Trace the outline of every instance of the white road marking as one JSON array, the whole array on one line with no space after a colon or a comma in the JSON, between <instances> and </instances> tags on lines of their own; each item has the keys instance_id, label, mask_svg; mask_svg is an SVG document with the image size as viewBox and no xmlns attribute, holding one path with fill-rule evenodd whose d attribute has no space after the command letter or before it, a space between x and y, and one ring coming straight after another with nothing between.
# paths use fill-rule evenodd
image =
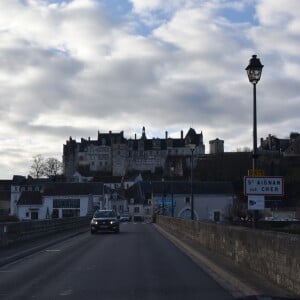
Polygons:
<instances>
[{"instance_id":1,"label":"white road marking","mask_svg":"<svg viewBox=\"0 0 300 300\"><path fill-rule=\"evenodd\" d=\"M1 273L12 273L17 271L6 270L3 270L1 271L0 272Z\"/></svg>"},{"instance_id":2,"label":"white road marking","mask_svg":"<svg viewBox=\"0 0 300 300\"><path fill-rule=\"evenodd\" d=\"M49 252L59 252L62 250L58 249L47 249L44 251Z\"/></svg>"},{"instance_id":3,"label":"white road marking","mask_svg":"<svg viewBox=\"0 0 300 300\"><path fill-rule=\"evenodd\" d=\"M64 291L58 295L62 296L68 296L72 294L73 293L72 289L67 289L69 290Z\"/></svg>"}]
</instances>

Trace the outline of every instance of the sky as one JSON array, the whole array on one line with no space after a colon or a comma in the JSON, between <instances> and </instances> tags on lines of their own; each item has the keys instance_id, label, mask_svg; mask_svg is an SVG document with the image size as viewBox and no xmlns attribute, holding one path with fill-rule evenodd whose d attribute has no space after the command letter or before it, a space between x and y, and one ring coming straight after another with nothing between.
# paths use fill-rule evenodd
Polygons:
<instances>
[{"instance_id":1,"label":"sky","mask_svg":"<svg viewBox=\"0 0 300 300\"><path fill-rule=\"evenodd\" d=\"M179 138L181 129L185 134L191 126L198 132L202 131L207 154L209 150L209 141L218 138L224 140L225 151L235 151L239 148L247 147L252 148L253 107L253 86L248 80L245 69L252 55L256 54L264 66L261 79L257 86L257 122L258 142L269 134L286 139L291 132L300 132L299 112L300 96L300 0L64 0L0 0L0 179L11 179L13 175L28 175L33 156L40 154L45 158L52 157L62 160L63 145L70 136L78 141L82 138L96 139L98 132L124 132L125 137L140 137L145 125L147 138L164 137L166 130L171 137Z\"/></svg>"}]
</instances>

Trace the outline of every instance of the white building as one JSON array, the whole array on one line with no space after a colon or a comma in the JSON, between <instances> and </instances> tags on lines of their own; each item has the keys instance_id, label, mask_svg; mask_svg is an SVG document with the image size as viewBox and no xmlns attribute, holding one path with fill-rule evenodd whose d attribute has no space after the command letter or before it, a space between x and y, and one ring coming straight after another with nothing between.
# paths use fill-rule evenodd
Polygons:
<instances>
[{"instance_id":1,"label":"white building","mask_svg":"<svg viewBox=\"0 0 300 300\"><path fill-rule=\"evenodd\" d=\"M142 206L139 210L147 216L144 211L145 209L149 209L149 211L171 216L173 206L173 216L190 220L191 214L191 183L186 181L157 181L153 182L138 182L128 191L128 195L133 201L132 206ZM225 221L229 216L233 203L234 193L232 184L228 182L193 182L193 190L194 216L196 220L207 220L219 222Z\"/></svg>"},{"instance_id":2,"label":"white building","mask_svg":"<svg viewBox=\"0 0 300 300\"><path fill-rule=\"evenodd\" d=\"M17 202L17 209L15 213L20 220L33 219L45 219L58 218L73 217L86 216L93 213L96 207L100 205L104 198L103 193L103 183L55 183L46 185L43 192L35 191L23 191L20 196Z\"/></svg>"},{"instance_id":3,"label":"white building","mask_svg":"<svg viewBox=\"0 0 300 300\"><path fill-rule=\"evenodd\" d=\"M62 218L71 217L75 217L91 215L96 209L114 209L119 215L129 210L127 201L115 190L111 189L101 182L88 182L86 183L49 183L44 186L42 191L31 191L25 190L19 193L19 197L17 200L14 214L21 220Z\"/></svg>"},{"instance_id":4,"label":"white building","mask_svg":"<svg viewBox=\"0 0 300 300\"><path fill-rule=\"evenodd\" d=\"M35 179L29 176L28 178L27 178L23 176L15 175L13 178L11 185L10 209L10 215L17 215L18 213L17 209L18 209L17 205L22 193L25 192L38 192L43 193L44 189L46 185L51 183L51 181L52 180L43 178L44 179ZM35 194L34 197L36 196Z\"/></svg>"}]
</instances>

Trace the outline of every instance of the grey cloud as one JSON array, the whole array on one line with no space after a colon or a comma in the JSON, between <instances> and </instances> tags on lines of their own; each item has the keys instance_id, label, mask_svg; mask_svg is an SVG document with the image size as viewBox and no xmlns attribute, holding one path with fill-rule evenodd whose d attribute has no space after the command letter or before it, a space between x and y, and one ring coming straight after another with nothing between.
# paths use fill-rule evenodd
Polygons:
<instances>
[{"instance_id":1,"label":"grey cloud","mask_svg":"<svg viewBox=\"0 0 300 300\"><path fill-rule=\"evenodd\" d=\"M189 8L194 19L183 18L186 7L179 0L172 8L172 14L154 31L143 37L139 36L132 24L140 24L139 14L132 13L115 23L100 6L81 8L74 2L51 11L47 19L32 20L29 33L35 25L39 30L33 36L22 31L26 26L24 19L20 19L18 35L9 30L4 35L11 37L9 45L1 45L0 58L0 113L3 125L1 130L32 139L37 144L14 148L11 141L1 149L13 149L11 159L22 160L17 154L18 149L27 157L32 157L32 152L52 151L55 147L62 150L62 145L69 136L78 139L82 137L96 136L97 131L124 130L125 135L144 125L151 131L163 131L173 127L175 131L192 125L199 131L203 129L205 139L217 138L224 139L226 144L234 148L252 145L252 87L247 78L245 68L251 55L257 52L265 66L261 81L257 87L258 99L259 135L264 136L272 129L274 134L298 130L299 79L291 75L287 69L287 63L300 69L298 59L289 54L299 50L295 47L298 36L287 35L284 43L293 49L280 53L275 43L269 44L268 34L261 38L256 35L260 32L273 33L274 29L270 24L266 27L258 20L259 25L245 24L234 24L220 16L217 6L225 2L215 2L208 15L199 9L199 2L195 0ZM49 145L51 140L51 150L45 149L41 145ZM276 35L284 34L277 30Z\"/></svg>"},{"instance_id":2,"label":"grey cloud","mask_svg":"<svg viewBox=\"0 0 300 300\"><path fill-rule=\"evenodd\" d=\"M57 139L57 141L66 139L70 136L78 137L82 137L90 135L91 133L90 129L83 128L74 126L50 126L46 124L44 125L37 125L39 126L29 125L27 122L17 121L11 124L15 129L17 131L23 136L27 136L33 139L38 139L42 137L49 139L49 138L53 139Z\"/></svg>"}]
</instances>

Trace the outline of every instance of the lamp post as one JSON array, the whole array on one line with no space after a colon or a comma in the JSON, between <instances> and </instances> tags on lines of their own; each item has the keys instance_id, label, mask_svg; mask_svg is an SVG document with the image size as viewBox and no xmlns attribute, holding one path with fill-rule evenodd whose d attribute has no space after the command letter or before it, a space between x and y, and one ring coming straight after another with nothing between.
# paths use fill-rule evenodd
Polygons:
<instances>
[{"instance_id":1,"label":"lamp post","mask_svg":"<svg viewBox=\"0 0 300 300\"><path fill-rule=\"evenodd\" d=\"M246 68L249 80L253 85L253 146L252 165L252 169L255 170L257 166L256 164L258 155L257 154L257 128L256 97L256 85L260 79L263 67L263 66L260 61L257 57L257 55L252 55L252 57L249 61L249 65Z\"/></svg>"},{"instance_id":2,"label":"lamp post","mask_svg":"<svg viewBox=\"0 0 300 300\"><path fill-rule=\"evenodd\" d=\"M194 144L189 144L189 147L191 151L191 220L194 220L194 202L193 185L193 169L194 151L196 147L196 145Z\"/></svg>"},{"instance_id":3,"label":"lamp post","mask_svg":"<svg viewBox=\"0 0 300 300\"><path fill-rule=\"evenodd\" d=\"M256 104L256 85L260 79L263 67L263 66L260 61L255 54L251 56L253 57L249 60L249 64L246 68L247 73L249 80L253 85L253 147L252 164L253 174L254 174L257 167L257 160L258 156L257 151L257 114L256 109L257 111ZM257 227L255 226L257 212L255 209L253 212L253 228Z\"/></svg>"},{"instance_id":4,"label":"lamp post","mask_svg":"<svg viewBox=\"0 0 300 300\"><path fill-rule=\"evenodd\" d=\"M162 178L162 186L163 190L162 197L162 215L165 215L165 193L166 195L165 191L164 178Z\"/></svg>"},{"instance_id":5,"label":"lamp post","mask_svg":"<svg viewBox=\"0 0 300 300\"><path fill-rule=\"evenodd\" d=\"M171 210L171 214L173 218L174 216L174 200L173 185L173 177L174 167L172 166L170 167L171 177L171 207L172 205Z\"/></svg>"}]
</instances>

